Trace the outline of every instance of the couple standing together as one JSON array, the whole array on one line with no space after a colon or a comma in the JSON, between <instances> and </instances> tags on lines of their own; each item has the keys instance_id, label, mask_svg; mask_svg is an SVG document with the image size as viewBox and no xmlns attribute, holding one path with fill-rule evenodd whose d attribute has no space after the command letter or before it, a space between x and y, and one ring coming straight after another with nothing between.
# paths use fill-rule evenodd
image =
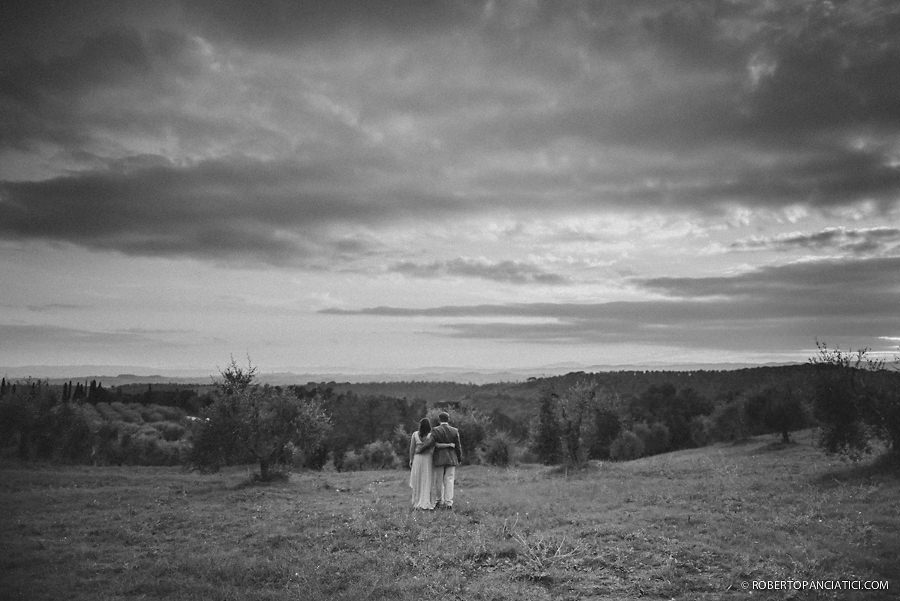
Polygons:
<instances>
[{"instance_id":1,"label":"couple standing together","mask_svg":"<svg viewBox=\"0 0 900 601\"><path fill-rule=\"evenodd\" d=\"M441 412L438 417L440 424L433 428L427 418L422 419L418 430L411 435L409 454L411 471L409 484L412 489L412 505L414 509L432 510L437 507L452 509L456 466L461 463L461 448L458 430L449 424L449 415L445 412Z\"/></svg>"}]
</instances>

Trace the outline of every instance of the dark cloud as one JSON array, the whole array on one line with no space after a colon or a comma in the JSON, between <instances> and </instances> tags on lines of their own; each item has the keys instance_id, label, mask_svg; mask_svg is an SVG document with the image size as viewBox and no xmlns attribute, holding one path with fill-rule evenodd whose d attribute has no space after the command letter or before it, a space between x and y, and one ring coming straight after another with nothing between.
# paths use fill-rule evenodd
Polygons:
<instances>
[{"instance_id":1,"label":"dark cloud","mask_svg":"<svg viewBox=\"0 0 900 601\"><path fill-rule=\"evenodd\" d=\"M234 40L251 47L273 49L309 44L344 36L348 37L361 35L416 36L442 32L453 26L471 23L478 14L478 6L481 2L430 0L397 0L383 1L353 0L337 2L318 0L295 2L288 0L263 0L249 4L240 0L206 0L182 3L187 22L212 38Z\"/></svg>"},{"instance_id":2,"label":"dark cloud","mask_svg":"<svg viewBox=\"0 0 900 601\"><path fill-rule=\"evenodd\" d=\"M418 263L409 261L399 262L391 267L390 271L420 278L435 278L449 276L473 277L501 283L520 284L564 285L571 283L568 279L558 274L548 272L534 265L516 261L494 261L459 258L455 260L426 263Z\"/></svg>"},{"instance_id":3,"label":"dark cloud","mask_svg":"<svg viewBox=\"0 0 900 601\"><path fill-rule=\"evenodd\" d=\"M841 259L809 261L758 268L739 275L701 278L662 278L636 279L632 281L644 288L670 297L699 299L719 297L734 299L752 299L791 306L799 304L816 305L809 311L821 311L832 305L849 309L856 303L873 308L887 301L879 310L884 311L890 307L890 298L900 292L900 257L855 260Z\"/></svg>"},{"instance_id":4,"label":"dark cloud","mask_svg":"<svg viewBox=\"0 0 900 601\"><path fill-rule=\"evenodd\" d=\"M719 156L687 155L682 162L667 159L661 165L618 165L614 157L606 168L583 172L579 167L554 171L497 170L479 177L478 184L498 194L505 192L523 200L549 194L557 207L588 209L598 207L652 209L666 211L695 211L715 214L734 206L775 208L794 205L800 205L826 210L865 201L873 202L884 212L890 211L900 199L900 166L891 164L879 153L838 148L807 149L808 156L786 156L775 165L757 166L753 157L742 157L733 149L722 149Z\"/></svg>"},{"instance_id":5,"label":"dark cloud","mask_svg":"<svg viewBox=\"0 0 900 601\"><path fill-rule=\"evenodd\" d=\"M728 300L607 303L592 305L554 304L494 305L469 307L451 306L416 310L380 307L358 311L329 310L324 313L338 315L365 315L389 317L432 317L442 319L441 330L449 336L467 339L554 344L638 344L739 351L753 348L774 350L807 348L817 337L831 340L852 337L855 344L859 339L872 340L895 332L887 325L894 309L882 306L879 312L871 314L849 312L846 304L835 311L802 311L812 305L783 307L764 303Z\"/></svg>"},{"instance_id":6,"label":"dark cloud","mask_svg":"<svg viewBox=\"0 0 900 601\"><path fill-rule=\"evenodd\" d=\"M851 337L870 339L896 335L896 300L900 291L900 258L869 260L820 261L753 270L736 276L709 278L662 278L635 280L643 288L664 294L666 298L651 301L594 303L527 303L419 308L378 307L355 310L329 309L322 313L338 315L364 315L390 317L429 317L452 321L441 326L454 337L524 342L603 344L639 343L728 350L751 348L806 348L816 337L830 339ZM478 318L477 322L457 321Z\"/></svg>"},{"instance_id":7,"label":"dark cloud","mask_svg":"<svg viewBox=\"0 0 900 601\"><path fill-rule=\"evenodd\" d=\"M900 122L900 73L888 66L900 61L900 40L896 35L900 22L900 11L895 3L888 0L869 0L860 2L810 2L778 3L761 23L760 43L755 55L764 67L748 100L749 124L783 136L820 135L823 129L833 131L847 125L878 124L895 128Z\"/></svg>"},{"instance_id":8,"label":"dark cloud","mask_svg":"<svg viewBox=\"0 0 900 601\"><path fill-rule=\"evenodd\" d=\"M444 219L501 210L583 214L615 210L719 213L726 209L803 205L825 211L868 200L887 215L900 202L900 172L893 141L900 132L899 5L889 0L831 3L802 0L775 3L737 2L289 2L263 2L164 2L155 11L140 3L97 3L79 11L46 3L11 3L3 27L8 52L0 61L0 148L38 155L50 174L0 183L1 237L59 241L139 255L244 258L279 264L308 264L355 253L319 228ZM419 278L433 271L520 283L561 283L559 277L513 263L474 264L457 262L396 265Z\"/></svg>"},{"instance_id":9,"label":"dark cloud","mask_svg":"<svg viewBox=\"0 0 900 601\"><path fill-rule=\"evenodd\" d=\"M798 158L785 157L782 164L764 168L740 166L737 170L727 169L706 186L700 185L694 191L693 198L707 202L728 201L747 206L777 206L800 204L823 208L845 205L866 200L875 201L886 210L895 204L900 186L900 168L886 163L885 157L878 153L840 149L811 150L812 156ZM685 197L690 194L690 190L684 190Z\"/></svg>"},{"instance_id":10,"label":"dark cloud","mask_svg":"<svg viewBox=\"0 0 900 601\"><path fill-rule=\"evenodd\" d=\"M203 55L203 48L196 40L177 32L163 31L142 31L132 28L101 30L84 39L71 53L39 59L30 55L18 61L0 64L0 103L4 116L0 121L0 135L6 144L27 148L42 143L59 144L75 152L88 145L106 129L137 135L155 134L164 126L175 126L188 133L201 127L202 119L186 119L180 111L172 110L174 101L188 82L198 78L209 61ZM219 129L216 134L228 133Z\"/></svg>"},{"instance_id":11,"label":"dark cloud","mask_svg":"<svg viewBox=\"0 0 900 601\"><path fill-rule=\"evenodd\" d=\"M725 29L733 17L740 17L740 13L724 3L690 2L692 3L665 3L659 13L651 14L642 19L642 23L650 39L657 43L662 53L668 57L688 65L696 65L711 69L733 66L734 61L742 59L741 48L741 40L735 38Z\"/></svg>"},{"instance_id":12,"label":"dark cloud","mask_svg":"<svg viewBox=\"0 0 900 601\"><path fill-rule=\"evenodd\" d=\"M47 325L0 324L0 335L4 340L15 341L16 345L24 352L29 352L34 348L45 348L49 346L57 348L69 347L93 350L110 346L119 346L138 347L154 340L142 332L106 332Z\"/></svg>"},{"instance_id":13,"label":"dark cloud","mask_svg":"<svg viewBox=\"0 0 900 601\"><path fill-rule=\"evenodd\" d=\"M20 305L8 303L1 303L0 309L10 309L14 310L25 309L30 312L37 313L49 313L53 312L75 310L89 308L89 306L66 303L36 303L24 305Z\"/></svg>"},{"instance_id":14,"label":"dark cloud","mask_svg":"<svg viewBox=\"0 0 900 601\"><path fill-rule=\"evenodd\" d=\"M82 309L86 307L81 305L65 303L46 303L42 304L27 305L27 309L32 312L44 313Z\"/></svg>"},{"instance_id":15,"label":"dark cloud","mask_svg":"<svg viewBox=\"0 0 900 601\"><path fill-rule=\"evenodd\" d=\"M317 230L332 223L376 223L405 214L436 214L454 209L454 199L433 197L422 203L423 196L412 191L394 188L364 190L368 185L337 165L326 163L297 164L267 163L244 159L224 161L209 161L186 167L143 160L136 169L119 165L111 169L34 182L5 182L0 185L0 208L4 212L0 235L9 239L41 239L65 241L83 246L148 256L190 256L225 259L239 257L254 258L266 262L290 264L323 254L317 243L329 244L336 253L359 252L365 243L340 237L332 239Z\"/></svg>"},{"instance_id":16,"label":"dark cloud","mask_svg":"<svg viewBox=\"0 0 900 601\"><path fill-rule=\"evenodd\" d=\"M795 233L766 237L757 237L750 239L734 241L729 247L735 250L772 250L782 252L797 251L795 250L849 253L860 255L873 255L894 251L900 244L900 229L885 227L862 229L851 229L844 227L831 227L815 233Z\"/></svg>"}]
</instances>

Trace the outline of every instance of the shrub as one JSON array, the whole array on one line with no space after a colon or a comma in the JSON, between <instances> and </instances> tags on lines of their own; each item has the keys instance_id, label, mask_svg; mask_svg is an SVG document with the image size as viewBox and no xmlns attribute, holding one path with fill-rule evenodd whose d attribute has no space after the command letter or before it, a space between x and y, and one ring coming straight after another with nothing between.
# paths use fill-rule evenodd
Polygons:
<instances>
[{"instance_id":1,"label":"shrub","mask_svg":"<svg viewBox=\"0 0 900 601\"><path fill-rule=\"evenodd\" d=\"M117 418L127 422L141 424L144 420L141 414L142 405L135 403L126 404L118 401L110 403L110 408L118 414Z\"/></svg>"},{"instance_id":2,"label":"shrub","mask_svg":"<svg viewBox=\"0 0 900 601\"><path fill-rule=\"evenodd\" d=\"M160 437L167 441L176 441L182 439L186 434L186 428L180 424L170 421L156 421L152 425L159 433Z\"/></svg>"},{"instance_id":3,"label":"shrub","mask_svg":"<svg viewBox=\"0 0 900 601\"><path fill-rule=\"evenodd\" d=\"M364 461L361 454L355 451L346 451L342 456L339 462L335 462L336 468L340 471L361 471L369 468L364 465Z\"/></svg>"},{"instance_id":4,"label":"shrub","mask_svg":"<svg viewBox=\"0 0 900 601\"><path fill-rule=\"evenodd\" d=\"M712 430L711 435L715 440L724 441L737 441L750 436L750 429L745 411L745 402L741 399L735 399L717 407L711 415Z\"/></svg>"},{"instance_id":5,"label":"shrub","mask_svg":"<svg viewBox=\"0 0 900 601\"><path fill-rule=\"evenodd\" d=\"M82 416L93 432L97 431L105 421L105 420L97 410L96 406L89 404L85 404L81 406Z\"/></svg>"},{"instance_id":6,"label":"shrub","mask_svg":"<svg viewBox=\"0 0 900 601\"><path fill-rule=\"evenodd\" d=\"M395 452L391 443L387 441L376 441L365 445L361 450L345 453L341 468L348 471L375 470L394 469L398 468L400 464L400 460Z\"/></svg>"},{"instance_id":7,"label":"shrub","mask_svg":"<svg viewBox=\"0 0 900 601\"><path fill-rule=\"evenodd\" d=\"M647 444L651 437L650 426L645 422L641 422L633 425L631 431L633 433L641 440L643 447L643 451L647 453Z\"/></svg>"},{"instance_id":8,"label":"shrub","mask_svg":"<svg viewBox=\"0 0 900 601\"><path fill-rule=\"evenodd\" d=\"M155 410L154 406L150 405L148 406L140 406L139 411L140 415L143 421L151 423L164 421L165 419L162 413Z\"/></svg>"},{"instance_id":9,"label":"shrub","mask_svg":"<svg viewBox=\"0 0 900 601\"><path fill-rule=\"evenodd\" d=\"M514 462L514 457L515 447L513 439L508 433L501 431L496 431L488 437L485 445L483 458L485 463L492 465L504 467Z\"/></svg>"},{"instance_id":10,"label":"shrub","mask_svg":"<svg viewBox=\"0 0 900 601\"><path fill-rule=\"evenodd\" d=\"M712 439L711 431L712 427L712 421L708 416L702 415L692 417L689 426L692 443L696 446L701 447L708 445Z\"/></svg>"},{"instance_id":11,"label":"shrub","mask_svg":"<svg viewBox=\"0 0 900 601\"><path fill-rule=\"evenodd\" d=\"M527 464L540 463L538 456L529 448L525 447L520 449L517 456L517 461L520 463Z\"/></svg>"},{"instance_id":12,"label":"shrub","mask_svg":"<svg viewBox=\"0 0 900 601\"><path fill-rule=\"evenodd\" d=\"M109 403L103 402L98 402L94 407L99 415L107 422L111 422L120 420L120 416L119 412L112 408Z\"/></svg>"},{"instance_id":13,"label":"shrub","mask_svg":"<svg viewBox=\"0 0 900 601\"><path fill-rule=\"evenodd\" d=\"M123 437L121 445L123 456L122 462L129 465L140 465L163 466L178 465L182 460L183 451L186 447L184 443L160 440L157 436L151 434L146 430L140 430L136 434Z\"/></svg>"},{"instance_id":14,"label":"shrub","mask_svg":"<svg viewBox=\"0 0 900 601\"><path fill-rule=\"evenodd\" d=\"M312 469L317 471L322 470L328 461L329 455L327 447L323 444L319 444L314 448L305 450L291 442L285 448L287 458L294 467Z\"/></svg>"},{"instance_id":15,"label":"shrub","mask_svg":"<svg viewBox=\"0 0 900 601\"><path fill-rule=\"evenodd\" d=\"M408 455L410 443L411 433L406 431L406 430L402 424L397 424L392 432L391 441L395 454L399 457L407 457ZM408 465L408 461L403 463L404 465Z\"/></svg>"},{"instance_id":16,"label":"shrub","mask_svg":"<svg viewBox=\"0 0 900 601\"><path fill-rule=\"evenodd\" d=\"M95 464L106 465L113 464L120 465L123 460L123 455L119 441L119 434L117 426L111 422L105 421L101 425L95 435L95 442L92 454L92 459Z\"/></svg>"},{"instance_id":17,"label":"shrub","mask_svg":"<svg viewBox=\"0 0 900 601\"><path fill-rule=\"evenodd\" d=\"M636 424L632 431L639 436L644 444L644 452L648 455L660 454L669 450L670 440L670 432L668 427L664 424L660 422L656 422L649 426L645 424Z\"/></svg>"},{"instance_id":18,"label":"shrub","mask_svg":"<svg viewBox=\"0 0 900 601\"><path fill-rule=\"evenodd\" d=\"M635 459L644 455L644 443L638 435L631 431L626 430L620 433L612 443L610 449L610 458L617 461L623 461Z\"/></svg>"},{"instance_id":19,"label":"shrub","mask_svg":"<svg viewBox=\"0 0 900 601\"><path fill-rule=\"evenodd\" d=\"M74 407L67 402L56 407L54 413L55 427L51 429L54 440L54 459L65 462L84 463L90 460L92 449L92 436L91 429L80 408Z\"/></svg>"},{"instance_id":20,"label":"shrub","mask_svg":"<svg viewBox=\"0 0 900 601\"><path fill-rule=\"evenodd\" d=\"M167 421L178 422L184 419L187 413L180 407L152 404L149 408L153 417L157 417L159 419L146 419L146 421Z\"/></svg>"}]
</instances>

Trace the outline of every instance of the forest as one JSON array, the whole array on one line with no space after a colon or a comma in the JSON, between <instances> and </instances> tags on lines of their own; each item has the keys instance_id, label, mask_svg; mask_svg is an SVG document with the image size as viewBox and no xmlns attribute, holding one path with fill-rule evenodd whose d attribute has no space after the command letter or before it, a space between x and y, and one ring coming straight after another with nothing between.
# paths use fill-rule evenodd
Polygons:
<instances>
[{"instance_id":1,"label":"forest","mask_svg":"<svg viewBox=\"0 0 900 601\"><path fill-rule=\"evenodd\" d=\"M594 373L574 372L561 376L480 385L449 382L311 383L277 387L262 384L253 366L244 369L231 362L243 380L239 390L228 386L228 372L221 381L207 385L163 384L104 387L100 381L0 381L0 454L23 460L95 465L179 465L211 472L225 465L261 462L263 472L297 468L345 470L404 468L409 437L422 417L436 418L438 410L448 410L461 433L464 463L503 465L530 463L577 465L593 460L620 461L769 433L788 444L794 431L815 427L824 450L854 456L878 450L896 451L900 445L900 372L882 364L825 347L809 364L720 371L627 371Z\"/></svg>"}]
</instances>

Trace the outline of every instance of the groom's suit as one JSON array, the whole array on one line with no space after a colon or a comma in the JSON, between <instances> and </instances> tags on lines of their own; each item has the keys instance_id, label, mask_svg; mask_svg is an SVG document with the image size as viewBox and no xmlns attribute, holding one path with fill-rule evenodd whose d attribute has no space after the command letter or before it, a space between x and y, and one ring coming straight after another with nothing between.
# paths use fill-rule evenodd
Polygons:
<instances>
[{"instance_id":1,"label":"groom's suit","mask_svg":"<svg viewBox=\"0 0 900 601\"><path fill-rule=\"evenodd\" d=\"M436 449L433 453L433 473L432 500L446 507L452 507L453 503L455 475L456 466L461 463L461 444L458 430L447 423L443 422L432 429L432 437L436 443L454 443L455 448Z\"/></svg>"}]
</instances>

